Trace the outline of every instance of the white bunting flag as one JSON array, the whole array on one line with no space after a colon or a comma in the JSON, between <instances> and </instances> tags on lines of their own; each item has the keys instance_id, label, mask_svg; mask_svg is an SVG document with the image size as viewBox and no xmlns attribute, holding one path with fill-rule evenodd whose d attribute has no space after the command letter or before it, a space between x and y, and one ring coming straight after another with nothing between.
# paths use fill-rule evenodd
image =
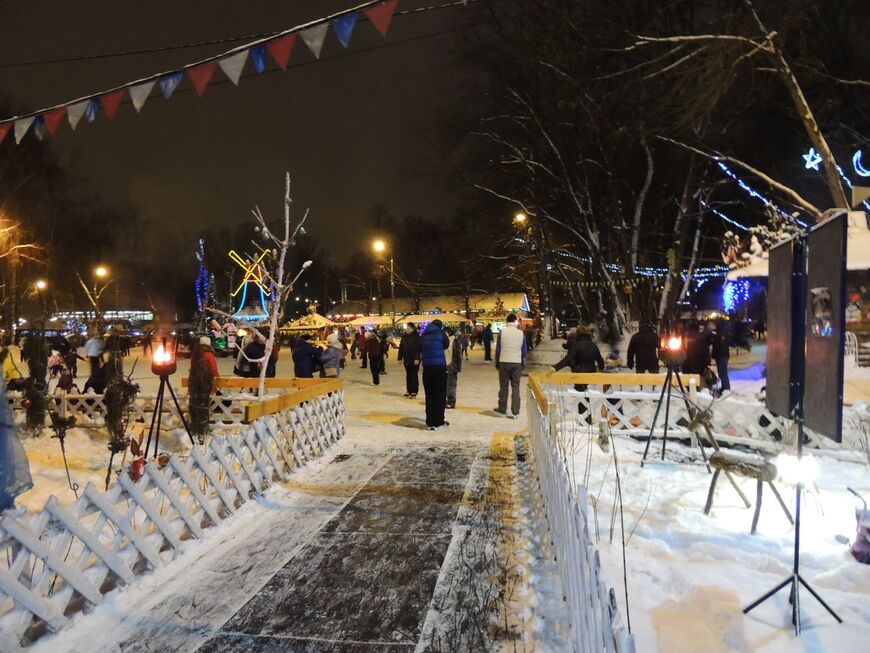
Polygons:
<instances>
[{"instance_id":1,"label":"white bunting flag","mask_svg":"<svg viewBox=\"0 0 870 653\"><path fill-rule=\"evenodd\" d=\"M151 81L129 87L129 94L135 110L139 113L151 92L156 82L157 81Z\"/></svg>"},{"instance_id":2,"label":"white bunting flag","mask_svg":"<svg viewBox=\"0 0 870 653\"><path fill-rule=\"evenodd\" d=\"M90 100L86 100L69 105L67 109L67 115L71 128L75 130L79 122L86 112L90 102Z\"/></svg>"},{"instance_id":3,"label":"white bunting flag","mask_svg":"<svg viewBox=\"0 0 870 653\"><path fill-rule=\"evenodd\" d=\"M317 59L319 59L329 26L328 23L323 23L302 31L300 35L302 39Z\"/></svg>"},{"instance_id":4,"label":"white bunting flag","mask_svg":"<svg viewBox=\"0 0 870 653\"><path fill-rule=\"evenodd\" d=\"M241 75L248 57L248 49L219 60L218 62L221 69L234 85L238 85Z\"/></svg>"},{"instance_id":5,"label":"white bunting flag","mask_svg":"<svg viewBox=\"0 0 870 653\"><path fill-rule=\"evenodd\" d=\"M19 144L31 126L35 119L34 115L29 117L22 118L15 121L14 128L14 132L16 144Z\"/></svg>"}]
</instances>

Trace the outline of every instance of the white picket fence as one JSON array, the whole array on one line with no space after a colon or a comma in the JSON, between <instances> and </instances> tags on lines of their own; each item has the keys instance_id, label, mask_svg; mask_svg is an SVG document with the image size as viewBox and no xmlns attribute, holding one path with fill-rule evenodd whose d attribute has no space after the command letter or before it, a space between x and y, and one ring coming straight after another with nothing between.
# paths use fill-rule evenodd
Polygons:
<instances>
[{"instance_id":1,"label":"white picket fence","mask_svg":"<svg viewBox=\"0 0 870 653\"><path fill-rule=\"evenodd\" d=\"M184 456L173 455L165 467L151 460L138 482L123 472L114 486L105 492L90 483L76 503L65 507L52 495L41 512L21 517L7 511L0 519L0 544L6 555L0 557L0 651L17 651L45 633L61 630L75 612L100 604L104 595L119 585L133 583L136 576L160 567L182 553L184 540L203 537L205 530L231 516L239 507L300 466L317 457L344 435L344 393L338 390L244 426L237 435L211 437L206 445L197 446Z\"/></svg>"},{"instance_id":2,"label":"white picket fence","mask_svg":"<svg viewBox=\"0 0 870 653\"><path fill-rule=\"evenodd\" d=\"M50 404L61 416L74 415L76 419L76 426L88 428L102 428L105 424L106 407L104 401L105 395L91 393L87 394L72 394L60 393L49 397ZM242 426L245 416L243 403L255 399L254 395L237 393L232 394L212 395L211 402L210 424L214 427L227 429ZM156 403L156 395L140 394L135 397L130 407L130 423L150 424ZM166 396L164 400L161 422L165 427L180 427L181 423L170 397ZM22 416L25 409L22 405L23 393L17 392L7 394L15 411ZM176 391L181 406L186 412L188 399L186 392Z\"/></svg>"},{"instance_id":3,"label":"white picket fence","mask_svg":"<svg viewBox=\"0 0 870 653\"><path fill-rule=\"evenodd\" d=\"M566 451L556 428L556 420L548 408L545 412L537 402L534 393L530 393L529 412L531 451L549 526L551 539L556 551L558 569L571 620L570 639L574 653L633 653L635 649L633 636L627 632L617 608L615 591L607 585L602 576L599 556L589 532L587 508L586 489L574 485L569 478Z\"/></svg>"},{"instance_id":4,"label":"white picket fence","mask_svg":"<svg viewBox=\"0 0 870 653\"><path fill-rule=\"evenodd\" d=\"M583 429L591 427L597 430L598 423L607 420L613 433L624 435L645 437L649 435L659 398L659 391L651 392L620 390L598 391L591 388L581 393L568 386L548 386L547 397L558 405L559 419L563 422L571 422ZM713 401L710 395L705 392L694 395L694 406L711 411L710 428L717 441L775 452L794 445L796 432L791 421L771 413L762 402L731 396ZM866 418L857 407L846 406L844 410L842 449L861 449L866 433L864 426ZM697 435L689 429L691 418L679 392L675 390L672 395L668 419L668 437L691 439ZM812 446L828 449L832 446L828 439L807 430ZM653 435L661 436L664 429L665 409L661 408ZM704 430L700 434L704 440Z\"/></svg>"}]
</instances>

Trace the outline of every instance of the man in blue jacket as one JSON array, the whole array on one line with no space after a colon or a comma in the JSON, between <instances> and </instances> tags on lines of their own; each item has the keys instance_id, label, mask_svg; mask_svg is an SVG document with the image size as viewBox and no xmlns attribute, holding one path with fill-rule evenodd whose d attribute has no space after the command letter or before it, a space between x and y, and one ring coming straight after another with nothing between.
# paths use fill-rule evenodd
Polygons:
<instances>
[{"instance_id":1,"label":"man in blue jacket","mask_svg":"<svg viewBox=\"0 0 870 653\"><path fill-rule=\"evenodd\" d=\"M426 403L426 423L430 430L445 430L450 425L444 420L447 396L447 370L446 351L450 342L443 330L443 324L439 319L435 319L428 325L421 338L421 356L423 368L423 381Z\"/></svg>"}]
</instances>

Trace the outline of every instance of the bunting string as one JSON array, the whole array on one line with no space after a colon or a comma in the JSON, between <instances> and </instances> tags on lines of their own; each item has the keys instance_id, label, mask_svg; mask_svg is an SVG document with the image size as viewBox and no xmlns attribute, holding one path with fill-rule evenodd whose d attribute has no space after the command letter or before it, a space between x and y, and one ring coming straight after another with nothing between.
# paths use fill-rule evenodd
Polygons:
<instances>
[{"instance_id":1,"label":"bunting string","mask_svg":"<svg viewBox=\"0 0 870 653\"><path fill-rule=\"evenodd\" d=\"M227 51L187 65L179 69L163 72L65 103L0 121L0 143L12 132L16 145L29 133L40 139L47 133L54 136L65 118L74 131L82 120L93 122L101 111L110 122L128 97L136 112L140 111L156 86L165 99L170 99L186 76L199 96L203 96L208 85L220 82L213 79L219 68L227 80L237 86L249 61L257 75L265 73L267 65L267 55L282 71L287 69L298 36L317 61L320 57L330 26L343 48L347 49L358 21L362 16L386 39L393 18L397 15L468 4L464 1L398 12L399 0L371 0L351 8L275 33L267 35ZM90 57L115 56L110 54Z\"/></svg>"}]
</instances>

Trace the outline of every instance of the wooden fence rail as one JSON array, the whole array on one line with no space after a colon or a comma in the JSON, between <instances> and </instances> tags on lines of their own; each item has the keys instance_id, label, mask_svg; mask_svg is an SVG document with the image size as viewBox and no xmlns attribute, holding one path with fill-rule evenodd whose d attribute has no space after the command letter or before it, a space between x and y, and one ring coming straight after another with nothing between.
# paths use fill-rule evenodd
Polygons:
<instances>
[{"instance_id":1,"label":"wooden fence rail","mask_svg":"<svg viewBox=\"0 0 870 653\"><path fill-rule=\"evenodd\" d=\"M184 540L201 538L206 530L231 516L239 507L300 466L320 456L344 435L344 392L338 384L321 385L319 394L241 427L239 434L211 437L206 445L195 446L187 456L173 455L163 468L155 461L147 463L143 477L135 481L124 472L106 493L90 483L76 502L65 507L52 495L41 512L23 515L8 510L0 518L0 546L6 555L0 555L0 651L17 651L44 633L62 630L74 613L99 604L104 595L118 586L135 582L135 577L162 566L182 553Z\"/></svg>"}]
</instances>

